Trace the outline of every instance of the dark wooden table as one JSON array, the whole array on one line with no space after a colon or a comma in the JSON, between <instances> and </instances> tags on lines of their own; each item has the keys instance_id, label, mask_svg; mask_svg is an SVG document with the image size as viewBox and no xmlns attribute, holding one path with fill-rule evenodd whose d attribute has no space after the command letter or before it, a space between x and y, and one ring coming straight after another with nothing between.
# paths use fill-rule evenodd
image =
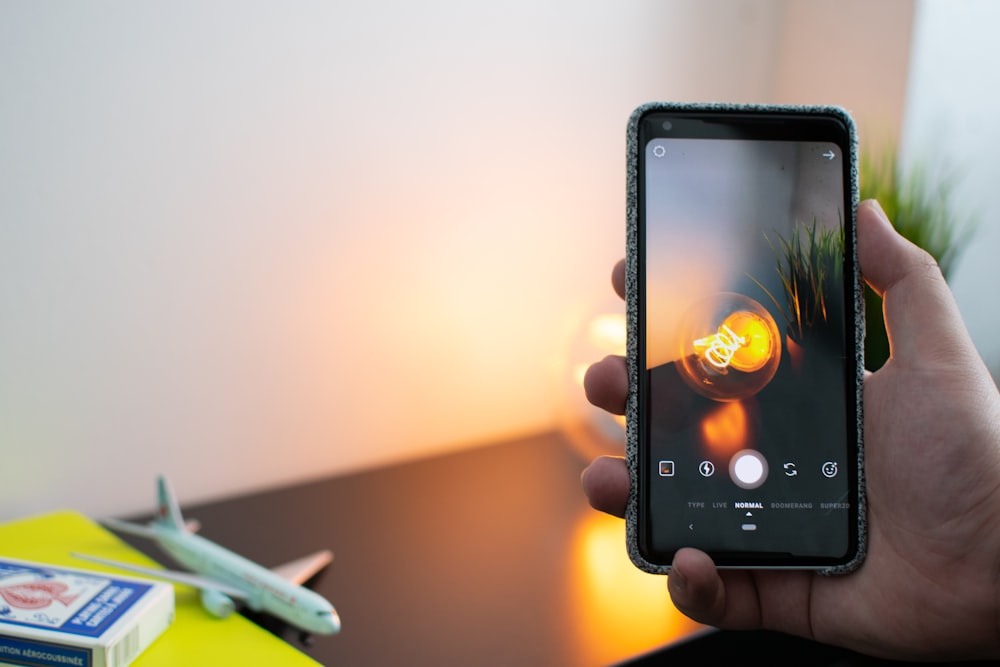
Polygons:
<instances>
[{"instance_id":1,"label":"dark wooden table","mask_svg":"<svg viewBox=\"0 0 1000 667\"><path fill-rule=\"evenodd\" d=\"M586 462L561 436L555 433L196 506L182 506L186 517L202 521L202 535L270 567L325 547L335 551L334 563L313 585L336 606L344 624L341 635L317 638L304 651L327 665L526 665L595 666L632 661L637 665L702 665L768 654L766 664L877 664L852 653L767 633L709 633L680 616L669 603L664 578L635 571L624 554L624 531L621 522L591 510L580 489L579 476ZM290 642L299 643L297 632L255 618ZM156 548L140 541L132 542L160 561L169 562Z\"/></svg>"}]
</instances>

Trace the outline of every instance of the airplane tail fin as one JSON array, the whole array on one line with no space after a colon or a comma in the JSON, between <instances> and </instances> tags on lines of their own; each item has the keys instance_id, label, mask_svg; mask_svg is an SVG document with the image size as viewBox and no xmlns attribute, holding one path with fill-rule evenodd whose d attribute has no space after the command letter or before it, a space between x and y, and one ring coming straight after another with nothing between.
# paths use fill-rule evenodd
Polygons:
<instances>
[{"instance_id":1,"label":"airplane tail fin","mask_svg":"<svg viewBox=\"0 0 1000 667\"><path fill-rule=\"evenodd\" d=\"M161 475L157 479L157 515L155 521L159 525L175 529L182 532L186 531L185 524L176 499L170 486L165 476Z\"/></svg>"}]
</instances>

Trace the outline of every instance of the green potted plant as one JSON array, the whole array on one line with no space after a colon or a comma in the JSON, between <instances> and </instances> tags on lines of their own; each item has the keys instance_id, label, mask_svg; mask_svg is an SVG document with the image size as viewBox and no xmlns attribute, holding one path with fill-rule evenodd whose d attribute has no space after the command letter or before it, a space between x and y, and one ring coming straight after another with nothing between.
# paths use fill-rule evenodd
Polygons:
<instances>
[{"instance_id":1,"label":"green potted plant","mask_svg":"<svg viewBox=\"0 0 1000 667\"><path fill-rule=\"evenodd\" d=\"M894 149L862 153L859 163L860 195L862 199L876 198L899 233L931 254L940 265L944 278L948 278L960 254L968 244L975 230L974 222L968 213L960 213L953 199L957 178L953 172L943 176L931 175L925 163L917 163L905 173L901 169ZM877 371L889 358L889 346L882 316L882 300L872 289L865 285L866 327L865 348L866 368Z\"/></svg>"}]
</instances>

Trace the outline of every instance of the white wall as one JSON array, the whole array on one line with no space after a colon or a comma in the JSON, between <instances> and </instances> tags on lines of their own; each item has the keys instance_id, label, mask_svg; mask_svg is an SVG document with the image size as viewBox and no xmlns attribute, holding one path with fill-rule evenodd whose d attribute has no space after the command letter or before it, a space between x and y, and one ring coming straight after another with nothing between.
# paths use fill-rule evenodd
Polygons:
<instances>
[{"instance_id":1,"label":"white wall","mask_svg":"<svg viewBox=\"0 0 1000 667\"><path fill-rule=\"evenodd\" d=\"M186 502L396 461L554 427L566 387L565 349L588 316L612 303L607 272L623 251L624 125L631 108L649 99L842 102L862 118L896 108L899 95L858 81L895 80L904 75L890 54L907 49L909 29L852 46L866 66L818 91L792 83L784 64L825 61L839 42L820 50L791 36L866 9L872 3L852 2L806 13L787 1L552 1L382 3L246 2L57 3L25 0L0 4L0 520L68 506L96 515L139 511L150 506L154 473L168 472ZM909 26L909 2L877 2Z\"/></svg>"},{"instance_id":2,"label":"white wall","mask_svg":"<svg viewBox=\"0 0 1000 667\"><path fill-rule=\"evenodd\" d=\"M1000 220L995 212L995 196L1000 177L1000 91L997 87L1000 46L996 33L1000 20L1000 5L990 0L965 0L959 3L936 0L920 0L915 17L912 60L903 137L903 150L908 161L921 161L957 178L956 199L963 212L974 215L979 224L969 248L961 255L949 281L974 341L996 378L1000 376L1000 303L995 279L997 254L1000 249Z\"/></svg>"}]
</instances>

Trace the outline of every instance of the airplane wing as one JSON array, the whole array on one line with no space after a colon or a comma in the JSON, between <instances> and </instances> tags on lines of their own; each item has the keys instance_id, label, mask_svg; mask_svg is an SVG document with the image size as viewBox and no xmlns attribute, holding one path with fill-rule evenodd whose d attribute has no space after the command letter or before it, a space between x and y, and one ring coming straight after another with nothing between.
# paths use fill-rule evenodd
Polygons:
<instances>
[{"instance_id":1,"label":"airplane wing","mask_svg":"<svg viewBox=\"0 0 1000 667\"><path fill-rule=\"evenodd\" d=\"M232 598L245 601L248 597L246 592L204 576L186 572L145 567L77 553L71 555L81 559L126 570L143 575L191 586L199 589L219 591Z\"/></svg>"},{"instance_id":2,"label":"airplane wing","mask_svg":"<svg viewBox=\"0 0 1000 667\"><path fill-rule=\"evenodd\" d=\"M310 555L271 569L271 571L294 584L301 585L327 566L333 561L333 553L327 549Z\"/></svg>"}]
</instances>

